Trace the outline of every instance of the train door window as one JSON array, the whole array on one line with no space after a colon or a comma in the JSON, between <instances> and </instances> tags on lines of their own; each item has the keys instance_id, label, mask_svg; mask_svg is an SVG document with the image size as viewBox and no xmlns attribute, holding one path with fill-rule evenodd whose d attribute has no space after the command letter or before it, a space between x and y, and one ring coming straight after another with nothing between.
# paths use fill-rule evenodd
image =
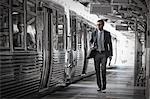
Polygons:
<instances>
[{"instance_id":1,"label":"train door window","mask_svg":"<svg viewBox=\"0 0 150 99\"><path fill-rule=\"evenodd\" d=\"M13 0L13 6L12 4L13 9L12 16L13 30L13 45L15 49L23 49L24 47L24 36L25 32L24 21L24 9L23 11L24 7L24 5L23 7L24 3L23 0Z\"/></svg>"},{"instance_id":2,"label":"train door window","mask_svg":"<svg viewBox=\"0 0 150 99\"><path fill-rule=\"evenodd\" d=\"M53 46L55 47L52 47L56 50L58 50L58 45L57 47L58 41L57 28L57 14L56 10L53 10L52 17L53 23L53 27L52 25L53 29L52 27L53 39Z\"/></svg>"},{"instance_id":3,"label":"train door window","mask_svg":"<svg viewBox=\"0 0 150 99\"><path fill-rule=\"evenodd\" d=\"M88 26L87 29L87 38L86 36L87 40L87 48L89 51L90 47L90 41L89 40L91 39L92 31L92 27Z\"/></svg>"},{"instance_id":4,"label":"train door window","mask_svg":"<svg viewBox=\"0 0 150 99\"><path fill-rule=\"evenodd\" d=\"M65 32L65 38L66 42L65 40L66 44L65 43L66 47L65 45L66 50L69 48L68 43L68 39L67 41L68 37L67 38L68 34L68 30L67 26L68 26L67 16L65 15L64 25L65 23L64 27L65 26L64 28L65 30L64 34Z\"/></svg>"},{"instance_id":5,"label":"train door window","mask_svg":"<svg viewBox=\"0 0 150 99\"><path fill-rule=\"evenodd\" d=\"M4 49L9 48L10 44L9 43L9 37L10 39L9 32L9 8L7 7L8 5L8 0L4 1L6 0L3 0L0 2L1 4L1 2L5 4L3 5L0 5L0 46L1 50L3 47ZM6 6L3 6L5 5L6 3Z\"/></svg>"},{"instance_id":6,"label":"train door window","mask_svg":"<svg viewBox=\"0 0 150 99\"><path fill-rule=\"evenodd\" d=\"M27 2L27 23L26 21L27 25L27 29L26 40L27 49L30 50L32 50L36 49L36 36L37 34L36 31L37 33L36 28L36 2L29 0Z\"/></svg>"},{"instance_id":7,"label":"train door window","mask_svg":"<svg viewBox=\"0 0 150 99\"><path fill-rule=\"evenodd\" d=\"M76 49L76 20L75 16L73 16L72 21L72 25L71 30L72 28L72 34L73 38L71 39L73 40L72 43L74 52Z\"/></svg>"},{"instance_id":8,"label":"train door window","mask_svg":"<svg viewBox=\"0 0 150 99\"><path fill-rule=\"evenodd\" d=\"M63 50L64 48L64 15L63 14L59 14L58 12L58 48L59 50Z\"/></svg>"},{"instance_id":9,"label":"train door window","mask_svg":"<svg viewBox=\"0 0 150 99\"><path fill-rule=\"evenodd\" d=\"M82 33L81 27L82 28L81 26L82 24L79 20L77 24L78 37L78 49L81 49L81 45Z\"/></svg>"}]
</instances>

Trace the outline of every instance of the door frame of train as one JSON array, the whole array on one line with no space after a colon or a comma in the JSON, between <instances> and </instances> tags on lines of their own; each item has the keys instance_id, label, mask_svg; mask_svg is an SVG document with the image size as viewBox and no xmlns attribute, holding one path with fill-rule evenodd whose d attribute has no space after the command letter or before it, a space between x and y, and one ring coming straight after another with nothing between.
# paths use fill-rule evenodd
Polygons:
<instances>
[{"instance_id":1,"label":"door frame of train","mask_svg":"<svg viewBox=\"0 0 150 99\"><path fill-rule=\"evenodd\" d=\"M84 34L83 32L84 41L83 39L84 45L84 59L83 62L84 60L83 64L84 63L83 67L82 74L86 74L87 70L87 61L89 60L86 59L87 53L87 23L83 23L84 28L83 29Z\"/></svg>"},{"instance_id":2,"label":"door frame of train","mask_svg":"<svg viewBox=\"0 0 150 99\"><path fill-rule=\"evenodd\" d=\"M39 90L40 92L48 89L49 87L48 85L50 80L49 80L51 72L52 64L51 66L52 61L51 63L52 59L51 61L52 53L52 46L51 48L52 44L51 38L52 36L51 37L52 33L52 29L51 28L52 24L51 26L52 22L52 17L51 12L52 14L52 9L50 8L45 7L43 8L44 12L44 29L42 38L43 42L43 65L41 79L40 88Z\"/></svg>"}]
</instances>

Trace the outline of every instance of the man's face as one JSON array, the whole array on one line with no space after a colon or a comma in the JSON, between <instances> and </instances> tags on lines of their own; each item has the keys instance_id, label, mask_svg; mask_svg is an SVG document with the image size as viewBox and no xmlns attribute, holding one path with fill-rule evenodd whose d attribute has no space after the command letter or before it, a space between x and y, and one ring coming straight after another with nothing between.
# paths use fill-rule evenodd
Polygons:
<instances>
[{"instance_id":1,"label":"man's face","mask_svg":"<svg viewBox=\"0 0 150 99\"><path fill-rule=\"evenodd\" d=\"M18 27L19 32L22 32L24 28L24 25L23 24L19 24Z\"/></svg>"},{"instance_id":2,"label":"man's face","mask_svg":"<svg viewBox=\"0 0 150 99\"><path fill-rule=\"evenodd\" d=\"M97 27L99 30L103 30L103 28L104 24L101 22L97 22Z\"/></svg>"}]
</instances>

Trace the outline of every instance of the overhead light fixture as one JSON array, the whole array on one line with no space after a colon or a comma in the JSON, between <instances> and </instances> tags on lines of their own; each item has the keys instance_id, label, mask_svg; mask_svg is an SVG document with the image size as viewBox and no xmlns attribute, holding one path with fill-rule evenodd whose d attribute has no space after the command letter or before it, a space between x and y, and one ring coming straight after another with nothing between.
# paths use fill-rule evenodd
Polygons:
<instances>
[{"instance_id":1,"label":"overhead light fixture","mask_svg":"<svg viewBox=\"0 0 150 99\"><path fill-rule=\"evenodd\" d=\"M129 0L112 0L113 3L120 3L129 4Z\"/></svg>"},{"instance_id":2,"label":"overhead light fixture","mask_svg":"<svg viewBox=\"0 0 150 99\"><path fill-rule=\"evenodd\" d=\"M128 26L116 25L116 30L124 31L128 31Z\"/></svg>"},{"instance_id":3,"label":"overhead light fixture","mask_svg":"<svg viewBox=\"0 0 150 99\"><path fill-rule=\"evenodd\" d=\"M20 14L17 12L12 12L13 16L14 15Z\"/></svg>"}]
</instances>

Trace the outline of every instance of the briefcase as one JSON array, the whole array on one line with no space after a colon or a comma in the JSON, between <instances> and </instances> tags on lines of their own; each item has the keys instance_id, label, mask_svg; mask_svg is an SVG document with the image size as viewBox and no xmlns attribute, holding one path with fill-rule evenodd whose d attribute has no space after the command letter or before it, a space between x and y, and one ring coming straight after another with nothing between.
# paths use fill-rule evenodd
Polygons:
<instances>
[{"instance_id":1,"label":"briefcase","mask_svg":"<svg viewBox=\"0 0 150 99\"><path fill-rule=\"evenodd\" d=\"M87 54L87 58L86 56L87 59L94 58L96 53L96 49L94 48L90 48Z\"/></svg>"}]
</instances>

